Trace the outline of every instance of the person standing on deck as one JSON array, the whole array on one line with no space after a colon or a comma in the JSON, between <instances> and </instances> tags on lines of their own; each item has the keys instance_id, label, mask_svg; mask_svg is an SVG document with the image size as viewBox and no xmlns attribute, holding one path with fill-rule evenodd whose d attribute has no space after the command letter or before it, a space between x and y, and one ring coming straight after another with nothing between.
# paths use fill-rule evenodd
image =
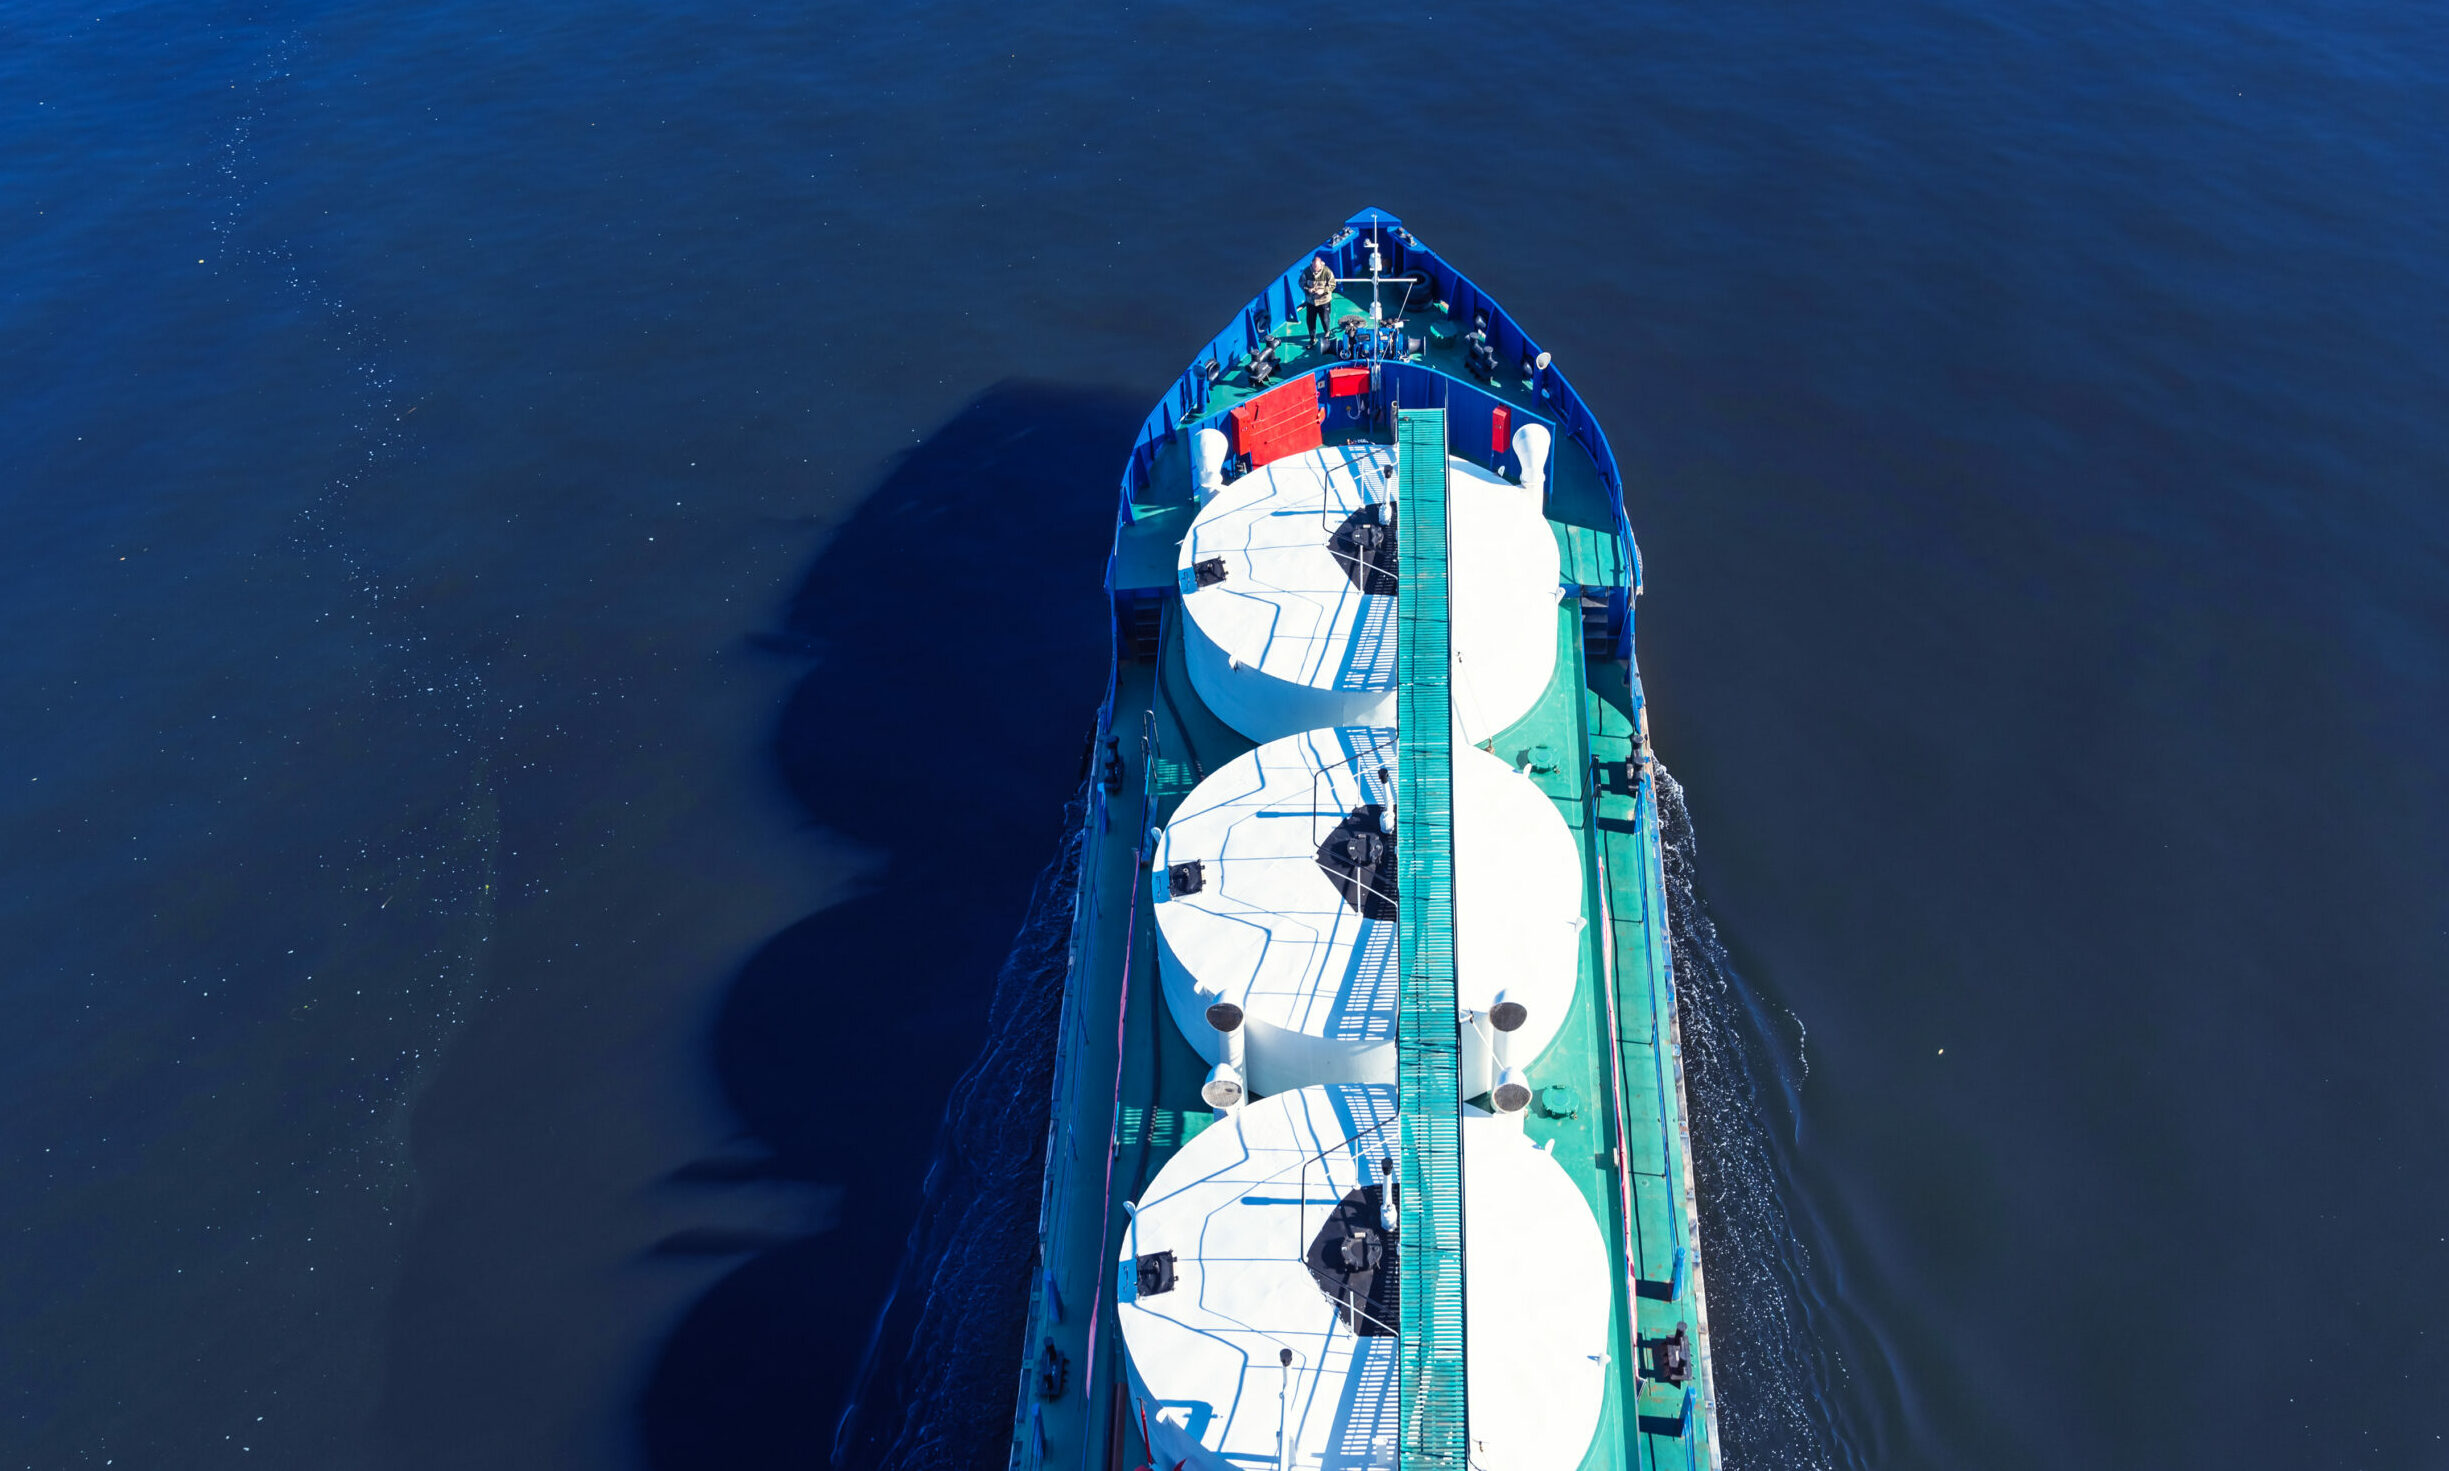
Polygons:
<instances>
[{"instance_id":1,"label":"person standing on deck","mask_svg":"<svg viewBox=\"0 0 2449 1471\"><path fill-rule=\"evenodd\" d=\"M1306 299L1304 312L1306 329L1314 342L1321 339L1331 316L1335 277L1322 256L1314 256L1300 279Z\"/></svg>"}]
</instances>

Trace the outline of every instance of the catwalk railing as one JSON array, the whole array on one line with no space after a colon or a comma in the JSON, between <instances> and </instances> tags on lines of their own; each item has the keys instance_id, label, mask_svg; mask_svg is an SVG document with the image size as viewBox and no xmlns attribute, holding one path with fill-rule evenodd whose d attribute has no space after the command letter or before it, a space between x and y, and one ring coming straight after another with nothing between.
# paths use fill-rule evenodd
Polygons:
<instances>
[{"instance_id":1,"label":"catwalk railing","mask_svg":"<svg viewBox=\"0 0 2449 1471\"><path fill-rule=\"evenodd\" d=\"M1403 1135L1398 1219L1403 1255L1398 1363L1399 1449L1401 1471L1465 1471L1468 1462L1463 1233L1453 864L1451 650L1449 615L1446 425L1442 409L1401 412L1396 427L1403 554L1400 560L1397 792L1400 985L1397 1044L1398 1105Z\"/></svg>"}]
</instances>

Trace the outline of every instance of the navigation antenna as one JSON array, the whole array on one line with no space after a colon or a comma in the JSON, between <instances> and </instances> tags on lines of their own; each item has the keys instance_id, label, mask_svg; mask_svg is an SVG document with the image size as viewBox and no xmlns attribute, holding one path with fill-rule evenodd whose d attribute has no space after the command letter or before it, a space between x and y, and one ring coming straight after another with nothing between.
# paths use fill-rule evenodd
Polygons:
<instances>
[{"instance_id":1,"label":"navigation antenna","mask_svg":"<svg viewBox=\"0 0 2449 1471\"><path fill-rule=\"evenodd\" d=\"M1372 289L1371 318L1373 326L1382 324L1383 316L1380 294L1380 285L1383 275L1383 263L1381 248L1380 226L1373 220L1369 244L1369 266Z\"/></svg>"},{"instance_id":2,"label":"navigation antenna","mask_svg":"<svg viewBox=\"0 0 2449 1471\"><path fill-rule=\"evenodd\" d=\"M1369 317L1370 326L1364 355L1371 359L1384 359L1387 328L1398 329L1396 357L1400 358L1399 333L1412 289L1419 284L1418 278L1411 276L1391 276L1386 273L1381 221L1372 220L1366 242L1368 276L1335 279L1338 285L1369 285L1371 289ZM1387 320L1382 301L1382 286L1397 282L1403 284L1405 291L1392 323Z\"/></svg>"}]
</instances>

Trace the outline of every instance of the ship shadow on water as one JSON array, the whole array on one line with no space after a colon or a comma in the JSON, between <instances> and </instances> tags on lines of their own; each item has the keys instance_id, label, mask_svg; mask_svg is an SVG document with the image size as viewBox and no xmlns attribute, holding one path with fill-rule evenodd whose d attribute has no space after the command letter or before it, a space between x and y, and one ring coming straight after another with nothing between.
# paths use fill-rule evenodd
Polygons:
<instances>
[{"instance_id":1,"label":"ship shadow on water","mask_svg":"<svg viewBox=\"0 0 2449 1471\"><path fill-rule=\"evenodd\" d=\"M778 1465L970 1465L1001 1461L1018 1365L1069 891L1069 840L1084 740L1105 677L1110 643L1101 590L1117 467L1143 411L1118 393L1013 382L989 390L902 459L809 567L769 648L811 662L787 701L771 747L780 774L809 819L879 855L867 889L778 932L738 970L709 1037L710 1064L742 1127L736 1150L677 1172L674 1188L816 1187L827 1209L794 1235L683 1232L658 1248L669 1256L747 1256L687 1310L650 1366L637 1408L642 1451L655 1471Z\"/></svg>"}]
</instances>

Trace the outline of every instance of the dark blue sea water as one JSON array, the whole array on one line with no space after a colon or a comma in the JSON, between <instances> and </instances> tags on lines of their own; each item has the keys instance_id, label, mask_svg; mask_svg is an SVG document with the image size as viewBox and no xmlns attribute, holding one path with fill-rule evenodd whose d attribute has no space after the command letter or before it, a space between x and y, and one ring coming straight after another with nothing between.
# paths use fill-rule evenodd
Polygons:
<instances>
[{"instance_id":1,"label":"dark blue sea water","mask_svg":"<svg viewBox=\"0 0 2449 1471\"><path fill-rule=\"evenodd\" d=\"M0 1466L198 1468L974 1466L1000 1459L1079 743L1104 681L1098 580L1114 476L1143 407L1258 283L1363 204L1394 210L1540 335L1611 429L1649 569L1638 646L1682 804L1676 867L1730 1467L2449 1467L2449 16L2428 3L1898 3L1368 9L272 4L18 5L0 15L0 833Z\"/></svg>"}]
</instances>

